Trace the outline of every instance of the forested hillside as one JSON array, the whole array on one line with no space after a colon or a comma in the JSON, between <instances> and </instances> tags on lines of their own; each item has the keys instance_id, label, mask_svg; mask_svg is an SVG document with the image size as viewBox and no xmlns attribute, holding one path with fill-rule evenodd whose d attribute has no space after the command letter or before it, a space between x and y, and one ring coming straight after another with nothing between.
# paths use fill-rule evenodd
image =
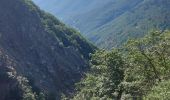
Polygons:
<instances>
[{"instance_id":1,"label":"forested hillside","mask_svg":"<svg viewBox=\"0 0 170 100\"><path fill-rule=\"evenodd\" d=\"M88 59L89 61L89 54L94 51L95 47L86 41L80 34L80 33L73 29L68 27L57 19L52 15L40 10L40 9L29 0L0 0L0 63L0 100L56 100L60 99L62 93L69 94L67 95L74 93L74 83L78 82L83 75L89 68Z\"/></svg>"},{"instance_id":2,"label":"forested hillside","mask_svg":"<svg viewBox=\"0 0 170 100\"><path fill-rule=\"evenodd\" d=\"M152 30L155 29L161 30L168 29L170 28L170 17L169 19L170 13L170 1L168 0L145 0L133 8L126 12L122 15L114 20L111 21L103 26L96 29L91 32L88 37L90 36L90 40L94 41L98 46L106 48L116 47L121 45L126 42L128 38L130 38L143 37L147 32Z\"/></svg>"},{"instance_id":3,"label":"forested hillside","mask_svg":"<svg viewBox=\"0 0 170 100\"><path fill-rule=\"evenodd\" d=\"M32 0L34 1L41 7L46 10L60 17L65 22L73 27L75 27L80 30L80 32L99 47L104 48L110 49L113 47L117 47L121 45L126 42L128 38L132 38L141 37L145 35L145 33L153 29L159 29L163 30L167 28L170 28L170 18L169 20L170 12L170 1L168 0L104 0L106 1L100 0L94 0L88 1L84 0L77 0L73 2L75 3L70 3L65 0L60 1L54 0L52 0L57 2L51 2L51 3L46 0ZM64 5L59 5L62 3Z\"/></svg>"},{"instance_id":4,"label":"forested hillside","mask_svg":"<svg viewBox=\"0 0 170 100\"><path fill-rule=\"evenodd\" d=\"M32 0L0 0L0 100L170 100L170 5L170 0ZM102 49L99 49L85 39L81 34L82 34L95 44ZM70 27L74 27L81 31L79 32ZM33 1L40 6L40 8L34 4ZM39 8L45 9L48 13ZM56 15L54 16L49 13L52 13ZM55 16L59 17L58 20ZM64 24L65 21L68 25Z\"/></svg>"}]
</instances>

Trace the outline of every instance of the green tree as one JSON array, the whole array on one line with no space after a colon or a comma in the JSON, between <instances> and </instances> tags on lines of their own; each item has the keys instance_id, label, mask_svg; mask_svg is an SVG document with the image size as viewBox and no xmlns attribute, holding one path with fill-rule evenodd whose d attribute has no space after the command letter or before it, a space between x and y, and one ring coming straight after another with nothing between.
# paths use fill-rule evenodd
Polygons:
<instances>
[{"instance_id":1,"label":"green tree","mask_svg":"<svg viewBox=\"0 0 170 100\"><path fill-rule=\"evenodd\" d=\"M108 100L114 98L119 100L121 98L123 91L123 87L122 89L121 83L124 77L124 65L125 65L123 60L121 54L118 49L115 49L111 51L113 52L107 52L103 50L99 51L96 52L92 57L91 64L92 62L92 68L90 72L90 73L87 74L85 79L84 79L78 84L80 88L80 90L74 99L76 100L82 98L80 99L87 100L91 99L94 100L98 100L98 98L100 98L104 100Z\"/></svg>"},{"instance_id":2,"label":"green tree","mask_svg":"<svg viewBox=\"0 0 170 100\"><path fill-rule=\"evenodd\" d=\"M166 78L170 70L168 67L170 64L169 56L170 50L170 32L167 31L163 32L159 31L156 31L152 32L143 38L134 40L130 40L126 45L125 50L127 52L125 52L128 65L128 66L125 72L125 88L127 89L126 92L132 94L130 95L134 98L140 98L147 94L151 89L154 85L160 82Z\"/></svg>"}]
</instances>

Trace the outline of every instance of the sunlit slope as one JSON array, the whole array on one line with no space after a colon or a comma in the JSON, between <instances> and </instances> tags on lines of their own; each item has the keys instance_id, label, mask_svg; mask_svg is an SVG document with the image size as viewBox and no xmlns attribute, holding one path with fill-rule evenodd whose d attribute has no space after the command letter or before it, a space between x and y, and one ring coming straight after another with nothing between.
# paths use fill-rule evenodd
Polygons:
<instances>
[{"instance_id":1,"label":"sunlit slope","mask_svg":"<svg viewBox=\"0 0 170 100\"><path fill-rule=\"evenodd\" d=\"M170 28L170 17L169 19L170 13L170 1L168 0L145 0L134 8L126 12L117 18L98 28L89 33L87 37L89 37L91 41L93 41L97 45L101 47L107 48L116 47L121 45L129 38L141 37L142 36L149 31L155 29L165 30Z\"/></svg>"},{"instance_id":2,"label":"sunlit slope","mask_svg":"<svg viewBox=\"0 0 170 100\"><path fill-rule=\"evenodd\" d=\"M149 30L156 29L154 28L163 30L170 27L170 19L168 18L170 15L170 1L168 0L105 0L107 1L99 0L86 1L78 0L73 3L68 2L70 1L65 0L61 1L57 1L57 3L52 3L56 5L55 6L55 7L48 3L43 2L40 0L38 0L42 3L37 2L38 5L44 9L55 14L56 16L60 16L61 19L65 22L73 27L75 27L81 31L81 33L98 46L102 48L106 48L108 49L122 45L128 38L138 37L142 36ZM55 13L52 11L60 11L60 13ZM53 8L51 11L47 5L51 7L51 8ZM60 5L61 3L66 5ZM42 5L46 5L46 7L42 6Z\"/></svg>"}]
</instances>

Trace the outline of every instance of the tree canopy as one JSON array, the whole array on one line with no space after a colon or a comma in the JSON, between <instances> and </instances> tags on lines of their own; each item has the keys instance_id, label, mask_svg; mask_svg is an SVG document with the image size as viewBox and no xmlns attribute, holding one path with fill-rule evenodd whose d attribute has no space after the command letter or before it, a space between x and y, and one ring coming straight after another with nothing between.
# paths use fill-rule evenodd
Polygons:
<instances>
[{"instance_id":1,"label":"tree canopy","mask_svg":"<svg viewBox=\"0 0 170 100\"><path fill-rule=\"evenodd\" d=\"M81 82L77 84L77 93L72 100L119 100L123 99L128 100L132 99L133 100L139 99L154 100L165 100L169 99L168 94L170 91L168 83L169 83L170 62L169 57L170 59L170 31L153 31L149 33L149 34L142 38L129 40L123 47L119 48L115 48L111 51L100 50L96 52L96 53L92 55L91 66L91 70L87 73L85 77Z\"/></svg>"}]
</instances>

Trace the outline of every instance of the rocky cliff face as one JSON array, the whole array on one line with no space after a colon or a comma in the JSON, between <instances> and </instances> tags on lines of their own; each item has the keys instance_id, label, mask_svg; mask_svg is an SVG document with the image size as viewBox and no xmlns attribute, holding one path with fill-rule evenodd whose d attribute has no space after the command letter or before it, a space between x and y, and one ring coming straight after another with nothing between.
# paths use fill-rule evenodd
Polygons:
<instances>
[{"instance_id":1,"label":"rocky cliff face","mask_svg":"<svg viewBox=\"0 0 170 100\"><path fill-rule=\"evenodd\" d=\"M2 69L0 73L0 87L5 87L1 88L6 92L1 91L4 95L0 95L0 99L3 100L9 97L9 93L8 89L10 89L11 84L17 84L17 80L15 77L14 80L15 82L9 78L9 80L5 80L1 79L1 76L4 77L4 73L9 77L7 68L12 70L11 72L14 77L20 76L24 77L28 79L31 86L35 92L43 92L48 95L53 95L59 99L60 93L70 93L73 91L73 87L74 83L78 81L81 77L83 73L88 67L87 61L89 53L93 52L93 46L87 42L74 30L69 28L62 23L51 15L47 14L36 7L33 3L28 0L1 0L0 3L0 48L2 55L6 55L7 59L12 59L12 64L8 66L4 66L3 63L7 65L11 62L6 62L2 60L0 62L0 69Z\"/></svg>"}]
</instances>

